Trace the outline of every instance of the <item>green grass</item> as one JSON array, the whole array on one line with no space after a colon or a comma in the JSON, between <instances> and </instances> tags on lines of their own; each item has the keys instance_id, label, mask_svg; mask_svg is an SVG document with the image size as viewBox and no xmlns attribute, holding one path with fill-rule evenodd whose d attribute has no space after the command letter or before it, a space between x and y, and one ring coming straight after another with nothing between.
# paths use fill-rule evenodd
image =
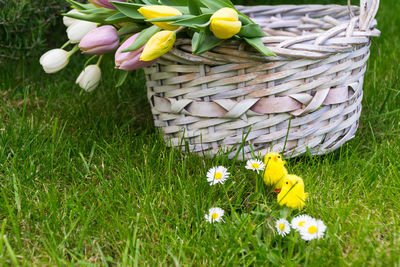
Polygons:
<instances>
[{"instance_id":1,"label":"green grass","mask_svg":"<svg viewBox=\"0 0 400 267\"><path fill-rule=\"evenodd\" d=\"M102 85L92 94L83 93L72 84L80 70L81 61L74 59L66 70L54 75L45 75L36 61L1 66L0 79L0 265L63 265L67 264L126 265L259 265L272 264L289 266L296 265L329 266L348 265L400 265L399 251L400 239L400 172L399 167L400 147L400 90L400 35L400 2L393 0L382 1L378 19L382 35L376 42L381 56L373 45L365 79L363 107L360 128L355 138L336 152L318 157L305 156L287 161L289 170L303 177L310 196L304 213L322 219L328 227L325 238L307 243L295 235L283 238L276 235L273 228L274 220L280 217L280 209L271 193L265 188L260 192L255 192L254 174L244 169L244 163L230 161L223 156L205 159L167 147L153 126L151 113L147 103L144 82L140 75L130 78L123 88L113 88L116 78L110 73L105 73ZM232 178L223 186L209 187L204 176L209 168L220 164L231 167ZM204 214L211 206L218 206L226 210L225 223L210 225L204 219Z\"/></svg>"}]
</instances>

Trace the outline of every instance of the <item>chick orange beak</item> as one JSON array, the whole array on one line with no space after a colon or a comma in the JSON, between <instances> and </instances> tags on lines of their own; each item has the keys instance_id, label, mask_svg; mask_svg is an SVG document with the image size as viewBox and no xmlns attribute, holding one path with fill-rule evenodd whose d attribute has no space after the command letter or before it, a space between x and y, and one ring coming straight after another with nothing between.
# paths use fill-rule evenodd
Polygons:
<instances>
[{"instance_id":1,"label":"chick orange beak","mask_svg":"<svg viewBox=\"0 0 400 267\"><path fill-rule=\"evenodd\" d=\"M277 156L273 156L275 157L273 158L276 163L278 161L278 157Z\"/></svg>"}]
</instances>

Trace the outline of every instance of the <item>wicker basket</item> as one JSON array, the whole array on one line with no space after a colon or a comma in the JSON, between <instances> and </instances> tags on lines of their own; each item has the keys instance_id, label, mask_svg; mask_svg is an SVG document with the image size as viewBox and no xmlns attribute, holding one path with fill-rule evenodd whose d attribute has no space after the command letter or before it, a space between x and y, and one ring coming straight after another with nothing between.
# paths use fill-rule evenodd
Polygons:
<instances>
[{"instance_id":1,"label":"wicker basket","mask_svg":"<svg viewBox=\"0 0 400 267\"><path fill-rule=\"evenodd\" d=\"M314 154L323 154L334 150L353 137L357 129L361 108L363 77L366 70L366 62L369 56L370 40L372 36L379 36L380 32L375 28L376 22L374 18L379 6L379 0L361 0L361 7L332 5L300 5L236 7L261 26L268 35L262 40L270 49L276 53L278 57L265 57L242 42L230 41L200 56L191 54L191 40L179 39L174 48L154 65L145 69L148 91L148 96L156 126L160 127L169 145L187 148L196 153L205 154L215 154L221 149L230 152L229 156L233 157L246 136L241 158L252 158L252 151L263 154L270 150L282 152L289 158L308 151Z\"/></svg>"}]
</instances>

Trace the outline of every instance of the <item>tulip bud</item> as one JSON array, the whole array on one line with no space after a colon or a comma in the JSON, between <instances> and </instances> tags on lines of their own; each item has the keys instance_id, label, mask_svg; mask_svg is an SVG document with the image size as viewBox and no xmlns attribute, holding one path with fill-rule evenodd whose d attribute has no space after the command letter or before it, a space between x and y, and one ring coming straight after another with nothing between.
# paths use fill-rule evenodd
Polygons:
<instances>
[{"instance_id":1,"label":"tulip bud","mask_svg":"<svg viewBox=\"0 0 400 267\"><path fill-rule=\"evenodd\" d=\"M110 0L89 0L89 2L90 2L94 5L98 7L104 7L110 9L116 9L110 2ZM124 2L127 0L113 0L112 1Z\"/></svg>"},{"instance_id":2,"label":"tulip bud","mask_svg":"<svg viewBox=\"0 0 400 267\"><path fill-rule=\"evenodd\" d=\"M86 21L81 21L79 20L67 28L67 33L68 37L72 44L73 43L79 43L84 36L90 31L96 28L97 24L92 22Z\"/></svg>"},{"instance_id":3,"label":"tulip bud","mask_svg":"<svg viewBox=\"0 0 400 267\"><path fill-rule=\"evenodd\" d=\"M140 60L145 61L150 61L160 57L161 56L171 50L174 44L176 39L176 35L174 31L169 31L166 30L158 32L151 37L145 46L141 55Z\"/></svg>"},{"instance_id":4,"label":"tulip bud","mask_svg":"<svg viewBox=\"0 0 400 267\"><path fill-rule=\"evenodd\" d=\"M210 19L211 21L210 25L210 29L218 39L228 39L232 37L236 34L240 32L241 26L241 21L239 21L238 14L234 9L225 7L220 9L213 14Z\"/></svg>"},{"instance_id":5,"label":"tulip bud","mask_svg":"<svg viewBox=\"0 0 400 267\"><path fill-rule=\"evenodd\" d=\"M67 16L63 16L63 22L66 27L68 27L72 25L72 24L76 22L80 21L82 20L75 19ZM73 9L66 13L69 14L84 15L84 14L75 9Z\"/></svg>"},{"instance_id":6,"label":"tulip bud","mask_svg":"<svg viewBox=\"0 0 400 267\"><path fill-rule=\"evenodd\" d=\"M68 64L69 60L69 53L66 51L62 49L53 49L49 51L42 55L40 59L40 63L46 73L54 73L62 69Z\"/></svg>"},{"instance_id":7,"label":"tulip bud","mask_svg":"<svg viewBox=\"0 0 400 267\"><path fill-rule=\"evenodd\" d=\"M182 13L177 9L173 7L157 5L152 5L154 6L144 6L138 9L138 12L142 14L146 19L151 19L165 17L182 15ZM151 23L162 29L171 31L175 30L179 28L179 26L169 25L168 23L170 22L153 22Z\"/></svg>"},{"instance_id":8,"label":"tulip bud","mask_svg":"<svg viewBox=\"0 0 400 267\"><path fill-rule=\"evenodd\" d=\"M140 59L144 46L136 50L128 52L120 52L123 50L127 48L135 41L139 34L140 33L137 33L126 40L120 47L117 51L115 55L115 64L117 69L126 70L133 70L149 66L153 64L156 60L150 61L141 61Z\"/></svg>"},{"instance_id":9,"label":"tulip bud","mask_svg":"<svg viewBox=\"0 0 400 267\"><path fill-rule=\"evenodd\" d=\"M113 26L108 25L102 26L94 29L87 33L82 39L79 44L79 48L81 49L84 54L104 54L112 51L118 48L119 43L119 39L118 34L116 30Z\"/></svg>"},{"instance_id":10,"label":"tulip bud","mask_svg":"<svg viewBox=\"0 0 400 267\"><path fill-rule=\"evenodd\" d=\"M77 84L83 89L88 92L90 92L94 90L98 85L101 79L101 69L96 65L89 65L81 72L76 81Z\"/></svg>"}]
</instances>

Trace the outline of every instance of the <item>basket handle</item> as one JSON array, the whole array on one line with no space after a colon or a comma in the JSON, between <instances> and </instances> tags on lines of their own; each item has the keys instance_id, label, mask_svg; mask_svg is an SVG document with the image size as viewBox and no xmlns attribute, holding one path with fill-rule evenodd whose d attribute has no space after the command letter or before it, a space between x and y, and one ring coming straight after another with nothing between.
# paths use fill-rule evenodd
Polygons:
<instances>
[{"instance_id":1,"label":"basket handle","mask_svg":"<svg viewBox=\"0 0 400 267\"><path fill-rule=\"evenodd\" d=\"M379 7L379 0L360 0L360 7L359 26L360 30L365 31L369 29L374 19ZM350 2L350 0L347 1Z\"/></svg>"}]
</instances>

